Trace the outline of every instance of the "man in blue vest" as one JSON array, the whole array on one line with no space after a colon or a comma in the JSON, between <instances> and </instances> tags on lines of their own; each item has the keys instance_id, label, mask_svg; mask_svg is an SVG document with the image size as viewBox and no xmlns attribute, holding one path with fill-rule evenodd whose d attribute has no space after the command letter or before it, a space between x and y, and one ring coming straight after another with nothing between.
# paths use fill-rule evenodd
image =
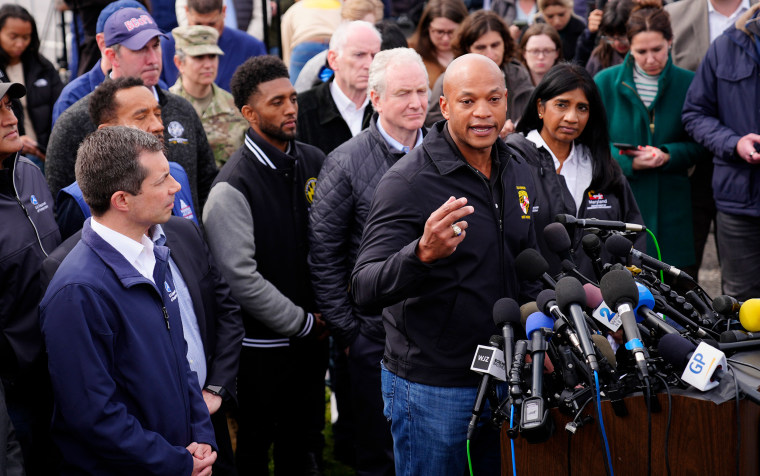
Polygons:
<instances>
[{"instance_id":1,"label":"man in blue vest","mask_svg":"<svg viewBox=\"0 0 760 476\"><path fill-rule=\"evenodd\" d=\"M89 106L91 121L100 128L118 125L138 128L154 135L163 143L164 137L163 133L164 129L161 116L161 108L153 95L140 78L124 77L113 80L108 80L91 94ZM82 228L85 219L90 216L89 208L83 198L78 183L74 182L60 191L56 199L56 218L64 240ZM174 162L170 162L172 176L182 185L182 189L175 195L175 206L172 214L198 222L187 176L182 166Z\"/></svg>"}]
</instances>

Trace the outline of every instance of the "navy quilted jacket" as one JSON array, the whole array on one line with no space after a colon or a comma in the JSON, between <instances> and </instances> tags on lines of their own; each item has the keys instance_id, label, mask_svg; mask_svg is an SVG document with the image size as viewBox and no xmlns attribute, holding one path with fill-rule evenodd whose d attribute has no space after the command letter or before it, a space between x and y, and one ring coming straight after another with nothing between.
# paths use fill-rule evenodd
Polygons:
<instances>
[{"instance_id":1,"label":"navy quilted jacket","mask_svg":"<svg viewBox=\"0 0 760 476\"><path fill-rule=\"evenodd\" d=\"M376 186L384 174L403 154L391 151L376 127L378 116L375 112L368 128L330 153L325 160L318 179L314 201L310 213L310 246L309 263L318 306L329 326L342 347L349 347L360 332L370 339L383 343L385 336L381 316L382 309L363 308L354 303L349 291L349 281Z\"/></svg>"}]
</instances>

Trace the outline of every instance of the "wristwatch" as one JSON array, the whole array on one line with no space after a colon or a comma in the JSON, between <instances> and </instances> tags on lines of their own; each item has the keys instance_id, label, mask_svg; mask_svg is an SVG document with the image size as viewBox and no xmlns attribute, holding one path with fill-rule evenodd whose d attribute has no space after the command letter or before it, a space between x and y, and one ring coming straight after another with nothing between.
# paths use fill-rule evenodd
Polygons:
<instances>
[{"instance_id":1,"label":"wristwatch","mask_svg":"<svg viewBox=\"0 0 760 476\"><path fill-rule=\"evenodd\" d=\"M224 387L223 386L215 385L206 385L203 389L214 395L219 396L224 400L226 400L228 393Z\"/></svg>"}]
</instances>

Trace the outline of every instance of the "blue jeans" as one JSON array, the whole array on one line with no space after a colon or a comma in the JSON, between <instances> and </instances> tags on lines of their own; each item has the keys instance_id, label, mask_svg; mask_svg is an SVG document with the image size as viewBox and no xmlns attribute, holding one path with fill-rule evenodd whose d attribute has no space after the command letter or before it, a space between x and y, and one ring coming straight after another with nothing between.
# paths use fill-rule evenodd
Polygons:
<instances>
[{"instance_id":1,"label":"blue jeans","mask_svg":"<svg viewBox=\"0 0 760 476\"><path fill-rule=\"evenodd\" d=\"M411 382L394 374L382 366L381 380L385 417L390 420L393 439L396 476L439 476L448 475L461 476L468 474L466 437L468 427L477 393L477 387L438 387ZM481 422L475 437L470 446L474 475L500 475L500 459L499 432L486 423L490 417L490 409L486 408L481 415ZM502 385L499 394L505 394L506 387Z\"/></svg>"},{"instance_id":2,"label":"blue jeans","mask_svg":"<svg viewBox=\"0 0 760 476\"><path fill-rule=\"evenodd\" d=\"M295 83L304 65L312 58L323 51L328 49L328 42L303 42L294 47L291 53L289 69L291 85Z\"/></svg>"}]
</instances>

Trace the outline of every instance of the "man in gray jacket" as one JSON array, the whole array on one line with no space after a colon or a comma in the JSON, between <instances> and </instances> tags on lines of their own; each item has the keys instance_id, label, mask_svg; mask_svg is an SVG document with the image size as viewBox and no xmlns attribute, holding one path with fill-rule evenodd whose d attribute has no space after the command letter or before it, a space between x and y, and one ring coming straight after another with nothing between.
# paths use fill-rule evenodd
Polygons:
<instances>
[{"instance_id":1,"label":"man in gray jacket","mask_svg":"<svg viewBox=\"0 0 760 476\"><path fill-rule=\"evenodd\" d=\"M309 262L318 305L338 344L348 356L357 458L357 473L361 475L378 475L393 474L393 451L389 425L382 413L383 405L380 389L380 361L383 355L385 334L379 309L361 308L354 303L349 292L349 279L375 188L385 171L410 150L422 142L423 134L422 128L427 108L428 78L423 62L414 49L397 48L377 53L369 69L369 93L375 113L368 128L329 154L320 173L310 216L310 247Z\"/></svg>"}]
</instances>

